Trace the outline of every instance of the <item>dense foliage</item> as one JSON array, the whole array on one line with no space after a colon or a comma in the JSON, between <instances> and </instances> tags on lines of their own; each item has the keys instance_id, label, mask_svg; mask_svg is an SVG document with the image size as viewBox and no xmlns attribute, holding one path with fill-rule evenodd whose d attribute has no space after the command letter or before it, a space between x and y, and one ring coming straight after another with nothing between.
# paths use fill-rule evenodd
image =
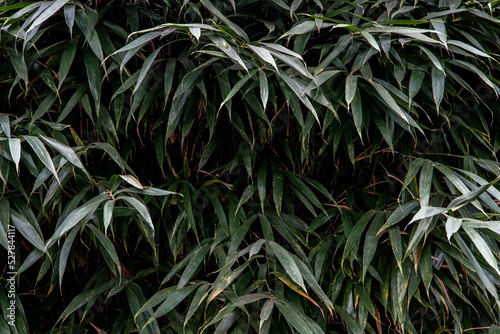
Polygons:
<instances>
[{"instance_id":1,"label":"dense foliage","mask_svg":"<svg viewBox=\"0 0 500 334\"><path fill-rule=\"evenodd\" d=\"M500 329L500 219L499 161L500 130L500 37L499 1L337 1L301 0L25 1L1 0L0 5L0 244L7 255L9 224L15 228L16 278L16 327L7 323L8 290L0 288L0 333L285 333L494 332ZM2 255L2 287L8 286L7 257Z\"/></svg>"}]
</instances>

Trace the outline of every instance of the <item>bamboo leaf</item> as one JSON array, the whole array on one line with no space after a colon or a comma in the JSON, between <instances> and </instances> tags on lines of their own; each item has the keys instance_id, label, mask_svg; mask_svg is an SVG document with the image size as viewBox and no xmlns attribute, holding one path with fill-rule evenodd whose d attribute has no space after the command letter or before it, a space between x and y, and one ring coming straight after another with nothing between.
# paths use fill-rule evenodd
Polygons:
<instances>
[{"instance_id":1,"label":"bamboo leaf","mask_svg":"<svg viewBox=\"0 0 500 334\"><path fill-rule=\"evenodd\" d=\"M361 30L361 34L368 42L371 46L379 52L381 52L380 48L374 37L368 32L364 30Z\"/></svg>"},{"instance_id":2,"label":"bamboo leaf","mask_svg":"<svg viewBox=\"0 0 500 334\"><path fill-rule=\"evenodd\" d=\"M427 161L423 166L420 172L419 192L420 198L420 203L421 207L428 206L429 202L431 187L432 187L433 167L432 163Z\"/></svg>"},{"instance_id":3,"label":"bamboo leaf","mask_svg":"<svg viewBox=\"0 0 500 334\"><path fill-rule=\"evenodd\" d=\"M207 35L218 48L227 55L231 59L241 66L244 70L248 72L248 70L246 66L241 58L235 50L226 40L219 36L214 34L207 34Z\"/></svg>"},{"instance_id":4,"label":"bamboo leaf","mask_svg":"<svg viewBox=\"0 0 500 334\"><path fill-rule=\"evenodd\" d=\"M89 212L93 212L103 201L108 200L110 196L106 193L102 193L88 201L83 205L76 209L70 212L66 218L62 222L58 227L52 236L47 242L46 245L49 246L51 242L61 237L65 233L71 229L79 223Z\"/></svg>"},{"instance_id":5,"label":"bamboo leaf","mask_svg":"<svg viewBox=\"0 0 500 334\"><path fill-rule=\"evenodd\" d=\"M435 68L442 72L443 75L445 75L445 73L444 68L443 68L441 63L438 59L431 51L424 47L420 45L419 46L419 47L429 58L432 62Z\"/></svg>"},{"instance_id":6,"label":"bamboo leaf","mask_svg":"<svg viewBox=\"0 0 500 334\"><path fill-rule=\"evenodd\" d=\"M12 159L16 166L16 171L19 176L19 165L21 157L21 140L18 138L8 138L10 152Z\"/></svg>"},{"instance_id":7,"label":"bamboo leaf","mask_svg":"<svg viewBox=\"0 0 500 334\"><path fill-rule=\"evenodd\" d=\"M139 37L118 50L113 53L106 58L107 59L110 57L123 52L142 47L152 40L158 37L162 34L162 31L153 31L145 34Z\"/></svg>"},{"instance_id":8,"label":"bamboo leaf","mask_svg":"<svg viewBox=\"0 0 500 334\"><path fill-rule=\"evenodd\" d=\"M114 206L116 202L116 200L109 200L104 204L103 209L103 220L104 230L104 234L107 235L107 230L112 221L113 213Z\"/></svg>"},{"instance_id":9,"label":"bamboo leaf","mask_svg":"<svg viewBox=\"0 0 500 334\"><path fill-rule=\"evenodd\" d=\"M138 89L144 81L154 61L158 54L162 49L162 47L159 47L147 57L141 69L135 85L135 87L132 93L133 96L136 93Z\"/></svg>"},{"instance_id":10,"label":"bamboo leaf","mask_svg":"<svg viewBox=\"0 0 500 334\"><path fill-rule=\"evenodd\" d=\"M115 266L114 268L109 268L114 272L115 272L115 268L118 268L119 275L121 275L121 266L115 248L110 240L99 230L92 224L88 224L87 226L89 227L97 238L112 260Z\"/></svg>"},{"instance_id":11,"label":"bamboo leaf","mask_svg":"<svg viewBox=\"0 0 500 334\"><path fill-rule=\"evenodd\" d=\"M76 154L71 147L65 145L52 138L44 136L40 136L44 141L54 149L63 155L65 158L67 160L75 166L79 168L84 171L85 171L85 169L80 160Z\"/></svg>"},{"instance_id":12,"label":"bamboo leaf","mask_svg":"<svg viewBox=\"0 0 500 334\"><path fill-rule=\"evenodd\" d=\"M379 234L384 230L392 226L393 225L398 223L407 216L415 209L419 206L419 202L415 200L411 200L411 201L406 202L396 208L387 221L378 232L377 234Z\"/></svg>"},{"instance_id":13,"label":"bamboo leaf","mask_svg":"<svg viewBox=\"0 0 500 334\"><path fill-rule=\"evenodd\" d=\"M28 33L35 28L43 23L47 20L62 8L69 0L55 0L34 20L27 32Z\"/></svg>"},{"instance_id":14,"label":"bamboo leaf","mask_svg":"<svg viewBox=\"0 0 500 334\"><path fill-rule=\"evenodd\" d=\"M357 89L357 79L358 77L353 75L349 75L346 79L345 90L345 96L348 108L355 96Z\"/></svg>"},{"instance_id":15,"label":"bamboo leaf","mask_svg":"<svg viewBox=\"0 0 500 334\"><path fill-rule=\"evenodd\" d=\"M377 212L373 210L371 210L364 214L356 223L350 232L348 233L347 238L345 245L341 263L343 263L345 259L353 249L356 244L358 244L365 229L368 224L376 213Z\"/></svg>"},{"instance_id":16,"label":"bamboo leaf","mask_svg":"<svg viewBox=\"0 0 500 334\"><path fill-rule=\"evenodd\" d=\"M59 259L59 268L58 272L59 276L59 286L62 291L62 281L66 266L67 260L69 256L74 240L79 230L75 228L68 234L66 238L62 247Z\"/></svg>"},{"instance_id":17,"label":"bamboo leaf","mask_svg":"<svg viewBox=\"0 0 500 334\"><path fill-rule=\"evenodd\" d=\"M41 140L34 136L23 136L23 137L29 144L33 149L35 153L41 161L54 176L58 181L59 183L59 179L52 160L47 150L41 141Z\"/></svg>"},{"instance_id":18,"label":"bamboo leaf","mask_svg":"<svg viewBox=\"0 0 500 334\"><path fill-rule=\"evenodd\" d=\"M221 104L219 108L219 112L221 110L225 103L232 99L233 97L243 86L251 77L254 72L252 72L252 74L249 73L239 80L233 87L225 98L223 102Z\"/></svg>"},{"instance_id":19,"label":"bamboo leaf","mask_svg":"<svg viewBox=\"0 0 500 334\"><path fill-rule=\"evenodd\" d=\"M273 253L274 253L285 270L292 280L296 283L305 291L306 290L301 272L298 267L290 253L283 248L283 247L276 243L272 241L268 241L268 245Z\"/></svg>"},{"instance_id":20,"label":"bamboo leaf","mask_svg":"<svg viewBox=\"0 0 500 334\"><path fill-rule=\"evenodd\" d=\"M151 217L147 208L144 204L135 198L128 196L120 196L115 199L118 200L123 200L128 203L131 207L135 208L143 219L147 222L152 232L153 230L154 232L154 225L152 221Z\"/></svg>"},{"instance_id":21,"label":"bamboo leaf","mask_svg":"<svg viewBox=\"0 0 500 334\"><path fill-rule=\"evenodd\" d=\"M144 188L141 184L139 180L132 175L119 175L121 179L122 179L128 183L129 184L135 187L135 188L143 190Z\"/></svg>"},{"instance_id":22,"label":"bamboo leaf","mask_svg":"<svg viewBox=\"0 0 500 334\"><path fill-rule=\"evenodd\" d=\"M258 46L252 45L249 44L248 47L253 51L263 60L271 65L277 71L275 72L279 72L279 70L273 57L270 52L266 49Z\"/></svg>"},{"instance_id":23,"label":"bamboo leaf","mask_svg":"<svg viewBox=\"0 0 500 334\"><path fill-rule=\"evenodd\" d=\"M99 104L100 106L101 90L101 85L102 77L100 68L99 59L91 52L85 48L83 53L86 72L87 74L89 87L91 94L94 99L96 107L97 114L99 114L98 109Z\"/></svg>"},{"instance_id":24,"label":"bamboo leaf","mask_svg":"<svg viewBox=\"0 0 500 334\"><path fill-rule=\"evenodd\" d=\"M265 163L266 162L262 163L258 171L257 178L257 185L258 195L260 200L262 212L264 212L264 202L266 198L266 184L267 176L266 178L267 172L267 167Z\"/></svg>"},{"instance_id":25,"label":"bamboo leaf","mask_svg":"<svg viewBox=\"0 0 500 334\"><path fill-rule=\"evenodd\" d=\"M413 70L411 76L410 75L409 92L409 105L410 105L414 98L420 90L421 87L426 74L422 71L417 70Z\"/></svg>"},{"instance_id":26,"label":"bamboo leaf","mask_svg":"<svg viewBox=\"0 0 500 334\"><path fill-rule=\"evenodd\" d=\"M418 212L415 215L410 222L411 223L415 221L429 217L433 217L433 216L441 214L447 211L447 209L445 208L440 207L422 206Z\"/></svg>"},{"instance_id":27,"label":"bamboo leaf","mask_svg":"<svg viewBox=\"0 0 500 334\"><path fill-rule=\"evenodd\" d=\"M264 109L265 111L268 102L269 94L269 88L267 79L266 75L264 71L260 70L259 73L259 79L260 95L262 103Z\"/></svg>"},{"instance_id":28,"label":"bamboo leaf","mask_svg":"<svg viewBox=\"0 0 500 334\"><path fill-rule=\"evenodd\" d=\"M202 4L211 12L216 16L235 32L241 37L248 43L249 39L245 31L231 21L225 16L208 0L201 0Z\"/></svg>"},{"instance_id":29,"label":"bamboo leaf","mask_svg":"<svg viewBox=\"0 0 500 334\"><path fill-rule=\"evenodd\" d=\"M210 249L208 246L204 248L200 248L195 251L191 257L189 262L184 270L182 275L177 286L177 289L181 289L187 284L194 274L203 260L205 260L206 255Z\"/></svg>"},{"instance_id":30,"label":"bamboo leaf","mask_svg":"<svg viewBox=\"0 0 500 334\"><path fill-rule=\"evenodd\" d=\"M10 214L11 222L15 227L30 243L41 251L45 251L45 246L42 237L33 227L24 216L11 209Z\"/></svg>"},{"instance_id":31,"label":"bamboo leaf","mask_svg":"<svg viewBox=\"0 0 500 334\"><path fill-rule=\"evenodd\" d=\"M63 83L66 78L74 59L77 49L78 43L74 41L69 43L68 43L64 50L61 60L59 68L58 77L59 81L57 91L59 92ZM65 12L66 14L66 9Z\"/></svg>"},{"instance_id":32,"label":"bamboo leaf","mask_svg":"<svg viewBox=\"0 0 500 334\"><path fill-rule=\"evenodd\" d=\"M439 107L443 98L444 94L445 82L445 77L442 71L437 68L433 66L432 69L432 84L433 96L436 107L436 109L439 113Z\"/></svg>"},{"instance_id":33,"label":"bamboo leaf","mask_svg":"<svg viewBox=\"0 0 500 334\"><path fill-rule=\"evenodd\" d=\"M446 224L446 231L448 240L450 240L452 235L458 231L461 228L462 224L462 219L458 219L451 216L450 215L447 219Z\"/></svg>"}]
</instances>

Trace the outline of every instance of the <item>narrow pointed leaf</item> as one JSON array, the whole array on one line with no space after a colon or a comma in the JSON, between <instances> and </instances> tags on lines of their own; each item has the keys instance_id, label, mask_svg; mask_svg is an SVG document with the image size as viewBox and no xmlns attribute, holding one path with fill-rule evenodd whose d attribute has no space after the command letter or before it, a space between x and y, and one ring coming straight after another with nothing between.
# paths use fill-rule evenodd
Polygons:
<instances>
[{"instance_id":1,"label":"narrow pointed leaf","mask_svg":"<svg viewBox=\"0 0 500 334\"><path fill-rule=\"evenodd\" d=\"M52 160L47 150L41 141L41 140L34 136L23 136L23 137L29 144L33 149L35 153L43 164L47 167L55 177L59 182L59 179L55 168Z\"/></svg>"}]
</instances>

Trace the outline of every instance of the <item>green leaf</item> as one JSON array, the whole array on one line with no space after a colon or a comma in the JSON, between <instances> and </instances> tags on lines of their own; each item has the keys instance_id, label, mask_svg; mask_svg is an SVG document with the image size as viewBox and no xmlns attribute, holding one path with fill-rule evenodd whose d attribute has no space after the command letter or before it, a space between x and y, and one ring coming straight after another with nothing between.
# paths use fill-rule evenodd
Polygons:
<instances>
[{"instance_id":1,"label":"green leaf","mask_svg":"<svg viewBox=\"0 0 500 334\"><path fill-rule=\"evenodd\" d=\"M316 76L320 73L326 70L326 69L332 62L335 59L346 49L351 40L350 36L346 35L342 35L338 40L334 48L333 49L330 54L324 58L318 66L315 71L314 75Z\"/></svg>"},{"instance_id":2,"label":"green leaf","mask_svg":"<svg viewBox=\"0 0 500 334\"><path fill-rule=\"evenodd\" d=\"M419 264L418 266L420 273L422 277L422 280L426 289L427 293L429 292L429 288L432 281L433 274L432 257L431 249L431 245L427 244L428 245L425 245L419 260Z\"/></svg>"},{"instance_id":3,"label":"green leaf","mask_svg":"<svg viewBox=\"0 0 500 334\"><path fill-rule=\"evenodd\" d=\"M28 33L33 29L45 22L47 20L62 8L69 0L55 0L42 12L37 17L31 25L27 32Z\"/></svg>"},{"instance_id":4,"label":"green leaf","mask_svg":"<svg viewBox=\"0 0 500 334\"><path fill-rule=\"evenodd\" d=\"M165 107L167 102L172 88L172 84L174 76L176 67L176 60L174 59L169 59L165 67L164 82L165 103Z\"/></svg>"},{"instance_id":5,"label":"green leaf","mask_svg":"<svg viewBox=\"0 0 500 334\"><path fill-rule=\"evenodd\" d=\"M121 179L122 179L128 183L136 188L141 189L141 190L144 189L140 182L132 175L119 175Z\"/></svg>"},{"instance_id":6,"label":"green leaf","mask_svg":"<svg viewBox=\"0 0 500 334\"><path fill-rule=\"evenodd\" d=\"M38 157L40 160L55 177L58 181L59 183L59 179L55 168L52 160L47 150L41 141L41 140L34 136L23 136L23 137L29 144L33 149L35 153Z\"/></svg>"},{"instance_id":7,"label":"green leaf","mask_svg":"<svg viewBox=\"0 0 500 334\"><path fill-rule=\"evenodd\" d=\"M479 196L485 192L492 186L500 180L500 176L499 178L497 178L493 181L487 184L481 186L470 192L464 194L458 197L451 201L447 208L449 210L455 211L477 199Z\"/></svg>"},{"instance_id":8,"label":"green leaf","mask_svg":"<svg viewBox=\"0 0 500 334\"><path fill-rule=\"evenodd\" d=\"M359 334L363 333L363 332L353 317L341 307L336 306L335 309L347 326L352 332L352 333Z\"/></svg>"},{"instance_id":9,"label":"green leaf","mask_svg":"<svg viewBox=\"0 0 500 334\"><path fill-rule=\"evenodd\" d=\"M140 48L145 45L152 40L158 37L162 34L162 31L153 31L145 34L139 37L113 53L107 57L105 58L107 59L110 57L123 52L138 48Z\"/></svg>"},{"instance_id":10,"label":"green leaf","mask_svg":"<svg viewBox=\"0 0 500 334\"><path fill-rule=\"evenodd\" d=\"M2 130L9 139L11 137L10 124L9 119L9 115L5 114L0 114L0 126Z\"/></svg>"},{"instance_id":11,"label":"green leaf","mask_svg":"<svg viewBox=\"0 0 500 334\"><path fill-rule=\"evenodd\" d=\"M445 75L437 68L433 66L432 69L432 84L433 96L437 111L439 112L439 107L443 98L444 94L445 82Z\"/></svg>"},{"instance_id":12,"label":"green leaf","mask_svg":"<svg viewBox=\"0 0 500 334\"><path fill-rule=\"evenodd\" d=\"M201 3L211 12L216 16L230 28L246 41L248 44L249 40L249 39L247 35L244 30L237 25L231 21L225 16L208 0L201 0Z\"/></svg>"},{"instance_id":13,"label":"green leaf","mask_svg":"<svg viewBox=\"0 0 500 334\"><path fill-rule=\"evenodd\" d=\"M190 260L185 269L181 277L178 282L177 289L183 288L189 281L195 273L199 266L202 262L210 249L208 246L203 248L199 248L195 250L190 258Z\"/></svg>"},{"instance_id":14,"label":"green leaf","mask_svg":"<svg viewBox=\"0 0 500 334\"><path fill-rule=\"evenodd\" d=\"M273 171L273 198L276 208L276 210L278 214L279 215L281 211L283 195L283 175L281 171L276 168L273 168L272 173Z\"/></svg>"},{"instance_id":15,"label":"green leaf","mask_svg":"<svg viewBox=\"0 0 500 334\"><path fill-rule=\"evenodd\" d=\"M418 212L415 215L410 222L411 223L415 221L429 217L432 217L436 215L440 215L448 210L445 208L440 207L422 206Z\"/></svg>"},{"instance_id":16,"label":"green leaf","mask_svg":"<svg viewBox=\"0 0 500 334\"><path fill-rule=\"evenodd\" d=\"M187 219L189 225L195 233L196 237L198 237L197 233L197 229L194 217L193 210L193 204L191 194L188 183L186 183L186 182L182 184L181 191L184 197L184 211L186 215Z\"/></svg>"},{"instance_id":17,"label":"green leaf","mask_svg":"<svg viewBox=\"0 0 500 334\"><path fill-rule=\"evenodd\" d=\"M70 212L66 218L62 222L58 227L51 238L46 242L48 247L51 243L51 242L61 237L65 233L71 229L79 223L88 213L93 211L104 201L110 198L109 194L105 193L102 193L88 201L83 205L76 209Z\"/></svg>"},{"instance_id":18,"label":"green leaf","mask_svg":"<svg viewBox=\"0 0 500 334\"><path fill-rule=\"evenodd\" d=\"M411 76L410 75L409 92L409 106L410 106L414 98L420 90L422 84L425 77L425 72L417 70L413 70Z\"/></svg>"},{"instance_id":19,"label":"green leaf","mask_svg":"<svg viewBox=\"0 0 500 334\"><path fill-rule=\"evenodd\" d=\"M500 271L498 267L498 263L491 249L480 234L474 229L468 226L464 225L463 228L468 235L471 239L476 247L484 258L493 269L500 275Z\"/></svg>"},{"instance_id":20,"label":"green leaf","mask_svg":"<svg viewBox=\"0 0 500 334\"><path fill-rule=\"evenodd\" d=\"M269 88L267 79L266 75L264 71L260 70L259 73L259 79L260 95L262 103L264 109L265 111L268 102L269 94Z\"/></svg>"},{"instance_id":21,"label":"green leaf","mask_svg":"<svg viewBox=\"0 0 500 334\"><path fill-rule=\"evenodd\" d=\"M497 289L493 285L489 278L485 274L484 270L478 262L476 258L471 251L467 246L461 237L459 233L455 233L454 238L462 251L466 256L471 263L472 263L473 267L480 279L483 284L483 286L495 299L497 304L499 303L499 299Z\"/></svg>"},{"instance_id":22,"label":"green leaf","mask_svg":"<svg viewBox=\"0 0 500 334\"><path fill-rule=\"evenodd\" d=\"M394 257L397 262L399 268L403 268L401 264L403 255L402 248L401 232L399 228L399 226L393 226L388 229L392 248L393 249Z\"/></svg>"},{"instance_id":23,"label":"green leaf","mask_svg":"<svg viewBox=\"0 0 500 334\"><path fill-rule=\"evenodd\" d=\"M218 48L227 55L231 59L238 64L246 71L248 72L248 70L246 66L243 61L235 50L226 40L219 36L214 34L207 34L207 35Z\"/></svg>"},{"instance_id":24,"label":"green leaf","mask_svg":"<svg viewBox=\"0 0 500 334\"><path fill-rule=\"evenodd\" d=\"M252 45L249 44L248 47L253 51L263 60L271 65L277 71L275 72L279 72L279 70L273 57L270 52L266 49L258 46Z\"/></svg>"},{"instance_id":25,"label":"green leaf","mask_svg":"<svg viewBox=\"0 0 500 334\"><path fill-rule=\"evenodd\" d=\"M151 229L151 231L154 231L154 225L153 223L147 207L141 202L135 198L128 196L120 196L115 199L118 200L123 200L132 207L136 209L140 215L148 224Z\"/></svg>"},{"instance_id":26,"label":"green leaf","mask_svg":"<svg viewBox=\"0 0 500 334\"><path fill-rule=\"evenodd\" d=\"M57 98L56 94L51 92L40 104L36 110L32 118L30 126L32 126L34 123L36 121L46 114L49 109L53 105Z\"/></svg>"},{"instance_id":27,"label":"green leaf","mask_svg":"<svg viewBox=\"0 0 500 334\"><path fill-rule=\"evenodd\" d=\"M192 299L189 307L187 311L186 317L184 321L184 327L186 326L188 322L193 316L198 309L198 308L207 296L206 292L210 286L208 283L202 283L204 284L200 285L197 291Z\"/></svg>"},{"instance_id":28,"label":"green leaf","mask_svg":"<svg viewBox=\"0 0 500 334\"><path fill-rule=\"evenodd\" d=\"M69 315L82 307L90 301L96 297L100 295L105 291L113 287L116 283L116 279L112 279L96 288L85 291L76 296L64 310L58 318L57 323L65 320Z\"/></svg>"},{"instance_id":29,"label":"green leaf","mask_svg":"<svg viewBox=\"0 0 500 334\"><path fill-rule=\"evenodd\" d=\"M152 187L148 187L148 188L139 189L135 188L124 188L117 191L113 194L117 195L124 192L129 193L134 193L143 195L148 196L166 196L173 195L173 194L182 196L182 194L175 192Z\"/></svg>"},{"instance_id":30,"label":"green leaf","mask_svg":"<svg viewBox=\"0 0 500 334\"><path fill-rule=\"evenodd\" d=\"M364 214L356 223L352 229L347 235L347 240L345 244L344 250L341 263L343 263L345 259L353 249L355 245L359 243L363 234L363 232L368 224L372 218L377 212L373 210L371 210Z\"/></svg>"},{"instance_id":31,"label":"green leaf","mask_svg":"<svg viewBox=\"0 0 500 334\"><path fill-rule=\"evenodd\" d=\"M5 50L6 50L11 61L14 67L16 75L18 75L28 86L28 71L24 57L24 55L21 51L6 47Z\"/></svg>"},{"instance_id":32,"label":"green leaf","mask_svg":"<svg viewBox=\"0 0 500 334\"><path fill-rule=\"evenodd\" d=\"M357 78L359 77L352 75L348 75L346 79L345 90L345 96L348 108L355 96L357 89Z\"/></svg>"},{"instance_id":33,"label":"green leaf","mask_svg":"<svg viewBox=\"0 0 500 334\"><path fill-rule=\"evenodd\" d=\"M351 104L354 122L356 129L360 138L362 138L363 115L363 112L361 99L361 95L359 90L357 90L354 97L352 105Z\"/></svg>"},{"instance_id":34,"label":"green leaf","mask_svg":"<svg viewBox=\"0 0 500 334\"><path fill-rule=\"evenodd\" d=\"M214 240L210 239L206 239L202 241L191 251L191 252L171 269L161 283L161 285L165 284L166 283L176 275L179 271L180 270L185 267L200 249L210 249L210 243Z\"/></svg>"},{"instance_id":35,"label":"green leaf","mask_svg":"<svg viewBox=\"0 0 500 334\"><path fill-rule=\"evenodd\" d=\"M264 202L266 198L266 193L267 167L265 162L263 163L262 163L258 171L257 178L257 183L258 195L260 200L262 212L264 212Z\"/></svg>"},{"instance_id":36,"label":"green leaf","mask_svg":"<svg viewBox=\"0 0 500 334\"><path fill-rule=\"evenodd\" d=\"M432 185L433 169L433 165L430 161L426 161L423 166L420 172L419 192L420 198L420 203L421 207L428 206L429 203L430 193Z\"/></svg>"},{"instance_id":37,"label":"green leaf","mask_svg":"<svg viewBox=\"0 0 500 334\"><path fill-rule=\"evenodd\" d=\"M10 213L11 223L15 226L16 230L20 232L31 244L40 250L45 251L45 246L42 237L28 221L25 217L15 211L11 209Z\"/></svg>"},{"instance_id":38,"label":"green leaf","mask_svg":"<svg viewBox=\"0 0 500 334\"><path fill-rule=\"evenodd\" d=\"M395 224L399 223L401 220L407 216L415 209L419 206L419 202L415 200L411 200L400 205L396 208L387 221L378 232L377 234L379 234L384 230Z\"/></svg>"},{"instance_id":39,"label":"green leaf","mask_svg":"<svg viewBox=\"0 0 500 334\"><path fill-rule=\"evenodd\" d=\"M275 57L298 72L301 75L307 78L312 80L314 79L310 72L309 71L299 59L302 59L296 57L290 56L286 54L270 50L270 53ZM289 75L283 74L281 70L278 74L279 74L281 78L286 77ZM295 80L291 81L295 82Z\"/></svg>"},{"instance_id":40,"label":"green leaf","mask_svg":"<svg viewBox=\"0 0 500 334\"><path fill-rule=\"evenodd\" d=\"M333 314L333 305L331 301L327 296L319 284L316 278L312 272L306 264L295 256L293 257L304 279L314 292L320 297L323 302L327 307L330 313Z\"/></svg>"},{"instance_id":41,"label":"green leaf","mask_svg":"<svg viewBox=\"0 0 500 334\"><path fill-rule=\"evenodd\" d=\"M92 224L91 224L86 225L90 228L108 254L112 260L115 266L115 268L110 268L114 273L116 268L118 268L119 275L121 275L121 269L120 260L119 262L118 256L112 242L96 227Z\"/></svg>"},{"instance_id":42,"label":"green leaf","mask_svg":"<svg viewBox=\"0 0 500 334\"><path fill-rule=\"evenodd\" d=\"M496 95L498 96L500 92L500 89L480 70L475 66L467 62L460 60L450 60L449 63L453 64L473 72L477 74L484 82L494 90Z\"/></svg>"},{"instance_id":43,"label":"green leaf","mask_svg":"<svg viewBox=\"0 0 500 334\"><path fill-rule=\"evenodd\" d=\"M101 94L101 85L102 77L100 67L99 59L91 52L86 48L83 51L83 55L88 81L90 91L95 103L97 115L99 115L99 110Z\"/></svg>"},{"instance_id":44,"label":"green leaf","mask_svg":"<svg viewBox=\"0 0 500 334\"><path fill-rule=\"evenodd\" d=\"M405 123L410 124L414 123L414 121L410 118L408 114L404 113L394 99L390 94L388 90L383 87L383 86L371 80L369 81L379 94L380 96L387 104Z\"/></svg>"},{"instance_id":45,"label":"green leaf","mask_svg":"<svg viewBox=\"0 0 500 334\"><path fill-rule=\"evenodd\" d=\"M429 57L429 58L432 62L435 68L442 72L443 75L445 75L445 72L443 67L440 61L439 60L431 51L424 47L420 45L417 46Z\"/></svg>"},{"instance_id":46,"label":"green leaf","mask_svg":"<svg viewBox=\"0 0 500 334\"><path fill-rule=\"evenodd\" d=\"M223 101L219 107L219 111L223 107L225 103L232 99L233 97L243 86L251 77L255 72L253 71L250 75L250 73L246 75L237 82L230 91Z\"/></svg>"},{"instance_id":47,"label":"green leaf","mask_svg":"<svg viewBox=\"0 0 500 334\"><path fill-rule=\"evenodd\" d=\"M264 323L270 318L274 305L274 300L272 299L268 299L264 304L261 309L260 316L259 329L259 333L262 333L262 331L264 327Z\"/></svg>"},{"instance_id":48,"label":"green leaf","mask_svg":"<svg viewBox=\"0 0 500 334\"><path fill-rule=\"evenodd\" d=\"M448 240L450 240L451 236L459 230L462 225L462 219L458 219L451 216L450 215L447 219L445 226Z\"/></svg>"},{"instance_id":49,"label":"green leaf","mask_svg":"<svg viewBox=\"0 0 500 334\"><path fill-rule=\"evenodd\" d=\"M73 242L79 230L75 228L68 234L61 249L59 260L59 268L58 272L59 276L59 285L61 292L62 290L62 281L66 266L67 260L69 256Z\"/></svg>"},{"instance_id":50,"label":"green leaf","mask_svg":"<svg viewBox=\"0 0 500 334\"><path fill-rule=\"evenodd\" d=\"M59 81L57 91L59 91L69 71L74 59L77 50L78 44L78 43L74 41L69 43L68 43L64 50L61 60L59 68L58 77Z\"/></svg>"},{"instance_id":51,"label":"green leaf","mask_svg":"<svg viewBox=\"0 0 500 334\"><path fill-rule=\"evenodd\" d=\"M98 148L105 151L112 159L122 170L126 169L126 167L128 167L125 162L121 157L117 150L111 145L108 143L95 142L90 145L90 147L93 147Z\"/></svg>"},{"instance_id":52,"label":"green leaf","mask_svg":"<svg viewBox=\"0 0 500 334\"><path fill-rule=\"evenodd\" d=\"M8 138L10 152L12 159L16 166L16 171L19 176L19 165L21 157L21 140L18 138Z\"/></svg>"},{"instance_id":53,"label":"green leaf","mask_svg":"<svg viewBox=\"0 0 500 334\"><path fill-rule=\"evenodd\" d=\"M368 42L371 46L379 52L381 52L380 48L374 37L368 32L364 30L361 30L361 34Z\"/></svg>"},{"instance_id":54,"label":"green leaf","mask_svg":"<svg viewBox=\"0 0 500 334\"><path fill-rule=\"evenodd\" d=\"M378 213L373 220L365 236L363 251L363 268L362 281L364 281L367 272L376 253L378 247L379 237L377 233L380 229L384 223L385 215L384 213Z\"/></svg>"},{"instance_id":55,"label":"green leaf","mask_svg":"<svg viewBox=\"0 0 500 334\"><path fill-rule=\"evenodd\" d=\"M85 171L85 169L80 160L76 154L71 147L65 145L52 138L44 136L40 136L44 141L54 149L63 155L66 160L67 160L75 166L79 168L84 171Z\"/></svg>"},{"instance_id":56,"label":"green leaf","mask_svg":"<svg viewBox=\"0 0 500 334\"><path fill-rule=\"evenodd\" d=\"M113 213L114 206L116 202L116 200L109 200L104 204L103 209L103 220L104 230L104 234L107 235L107 230L112 221Z\"/></svg>"},{"instance_id":57,"label":"green leaf","mask_svg":"<svg viewBox=\"0 0 500 334\"><path fill-rule=\"evenodd\" d=\"M88 88L87 85L81 85L75 92L67 102L64 107L59 116L57 122L62 122L73 110L78 103L86 93Z\"/></svg>"},{"instance_id":58,"label":"green leaf","mask_svg":"<svg viewBox=\"0 0 500 334\"><path fill-rule=\"evenodd\" d=\"M73 39L73 27L75 19L75 5L73 4L68 4L64 6L64 15L65 21L70 31L71 39Z\"/></svg>"},{"instance_id":59,"label":"green leaf","mask_svg":"<svg viewBox=\"0 0 500 334\"><path fill-rule=\"evenodd\" d=\"M274 253L285 270L292 280L296 283L305 291L306 290L301 272L298 267L293 258L291 254L278 244L272 241L267 241L268 245L273 253Z\"/></svg>"},{"instance_id":60,"label":"green leaf","mask_svg":"<svg viewBox=\"0 0 500 334\"><path fill-rule=\"evenodd\" d=\"M287 321L301 334L318 334L323 332L319 326L311 319L297 310L290 304L282 300L275 300L274 305L276 305L279 310Z\"/></svg>"},{"instance_id":61,"label":"green leaf","mask_svg":"<svg viewBox=\"0 0 500 334\"><path fill-rule=\"evenodd\" d=\"M138 89L144 81L154 61L158 54L162 49L162 47L159 47L146 58L141 69L134 89L132 93L133 96L136 93Z\"/></svg>"},{"instance_id":62,"label":"green leaf","mask_svg":"<svg viewBox=\"0 0 500 334\"><path fill-rule=\"evenodd\" d=\"M237 214L239 210L242 206L244 204L252 197L255 192L256 188L255 184L249 184L244 191L240 199L236 209L235 211L235 215Z\"/></svg>"},{"instance_id":63,"label":"green leaf","mask_svg":"<svg viewBox=\"0 0 500 334\"><path fill-rule=\"evenodd\" d=\"M291 29L281 36L280 39L289 36L305 34L315 31L317 28L315 22L311 20L309 20L300 23L296 25Z\"/></svg>"},{"instance_id":64,"label":"green leaf","mask_svg":"<svg viewBox=\"0 0 500 334\"><path fill-rule=\"evenodd\" d=\"M458 40L450 40L449 39L448 44L455 45L463 49L479 56L491 59L493 59L491 56L478 49L471 45L466 43L464 43Z\"/></svg>"},{"instance_id":65,"label":"green leaf","mask_svg":"<svg viewBox=\"0 0 500 334\"><path fill-rule=\"evenodd\" d=\"M305 106L313 113L314 117L318 123L319 124L319 120L318 115L315 108L313 106L305 94L305 91L299 85L296 81L291 79L288 75L284 74L278 73L279 77L291 88L294 93Z\"/></svg>"}]
</instances>

